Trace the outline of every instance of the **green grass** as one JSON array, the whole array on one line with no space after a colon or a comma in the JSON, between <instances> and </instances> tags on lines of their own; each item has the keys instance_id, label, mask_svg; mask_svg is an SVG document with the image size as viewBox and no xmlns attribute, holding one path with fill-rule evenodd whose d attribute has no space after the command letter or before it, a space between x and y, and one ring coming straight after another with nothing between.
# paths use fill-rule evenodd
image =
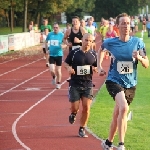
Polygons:
<instances>
[{"instance_id":1,"label":"green grass","mask_svg":"<svg viewBox=\"0 0 150 150\"><path fill-rule=\"evenodd\" d=\"M125 139L125 145L127 150L150 150L149 142L150 140L150 129L149 125L150 119L150 68L146 69L142 67L140 63L139 62L138 69L138 81L136 93L134 100L130 107L130 109L133 113L133 120L128 122L128 127ZM113 110L114 103L115 103L110 96L107 91L105 86L104 84L96 97L96 100L91 107L91 113L88 124L89 129L93 131L97 136L105 140L108 136L109 128ZM147 33L145 33L144 36L144 41L146 45L147 53L147 54L150 60L150 50L149 52L150 46L150 39L147 38ZM114 142L114 146L118 144L118 137L116 134ZM140 31L139 33L138 31L137 36L141 37L141 35Z\"/></svg>"},{"instance_id":2,"label":"green grass","mask_svg":"<svg viewBox=\"0 0 150 150\"><path fill-rule=\"evenodd\" d=\"M23 27L15 27L13 30L13 32L11 32L10 28L6 27L1 27L0 30L0 35L4 35L16 33L21 33L23 29L21 28Z\"/></svg>"},{"instance_id":3,"label":"green grass","mask_svg":"<svg viewBox=\"0 0 150 150\"><path fill-rule=\"evenodd\" d=\"M23 31L22 27L15 27L13 30L13 32L11 32L10 28L6 27L0 27L0 35L4 35L16 33L22 33ZM67 25L63 24L58 25L61 27L59 28L65 28L65 26Z\"/></svg>"}]
</instances>

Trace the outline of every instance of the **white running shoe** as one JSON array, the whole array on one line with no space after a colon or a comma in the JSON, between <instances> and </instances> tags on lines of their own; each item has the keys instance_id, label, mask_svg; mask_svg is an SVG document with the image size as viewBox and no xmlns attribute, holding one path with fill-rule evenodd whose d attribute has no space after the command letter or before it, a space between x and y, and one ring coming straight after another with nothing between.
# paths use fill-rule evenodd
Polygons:
<instances>
[{"instance_id":1,"label":"white running shoe","mask_svg":"<svg viewBox=\"0 0 150 150\"><path fill-rule=\"evenodd\" d=\"M118 150L125 150L125 149L124 145L119 145L117 149Z\"/></svg>"},{"instance_id":2,"label":"white running shoe","mask_svg":"<svg viewBox=\"0 0 150 150\"><path fill-rule=\"evenodd\" d=\"M56 83L56 81L57 77L56 75L54 79L53 78L51 82L54 86Z\"/></svg>"},{"instance_id":3,"label":"white running shoe","mask_svg":"<svg viewBox=\"0 0 150 150\"><path fill-rule=\"evenodd\" d=\"M56 84L56 89L60 89L61 88L61 84Z\"/></svg>"},{"instance_id":4,"label":"white running shoe","mask_svg":"<svg viewBox=\"0 0 150 150\"><path fill-rule=\"evenodd\" d=\"M103 140L101 144L101 146L103 149L104 150L113 150L113 147L112 146L110 147L104 143L107 141Z\"/></svg>"}]
</instances>

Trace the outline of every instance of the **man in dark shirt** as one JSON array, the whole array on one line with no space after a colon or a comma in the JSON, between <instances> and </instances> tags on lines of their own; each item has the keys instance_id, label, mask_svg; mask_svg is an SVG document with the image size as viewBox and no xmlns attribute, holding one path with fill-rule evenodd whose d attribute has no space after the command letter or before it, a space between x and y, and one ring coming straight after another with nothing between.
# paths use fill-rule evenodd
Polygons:
<instances>
[{"instance_id":1,"label":"man in dark shirt","mask_svg":"<svg viewBox=\"0 0 150 150\"><path fill-rule=\"evenodd\" d=\"M66 30L64 37L64 40L63 40L65 44L69 47L69 51L74 50L76 48L80 47L82 44L82 38L85 33L87 33L87 32L84 28L80 26L80 21L79 17L75 16L72 18L72 27Z\"/></svg>"},{"instance_id":2,"label":"man in dark shirt","mask_svg":"<svg viewBox=\"0 0 150 150\"><path fill-rule=\"evenodd\" d=\"M92 78L93 72L97 72L97 60L96 53L90 49L93 41L93 37L91 34L87 33L86 32L83 36L82 45L80 48L75 49L69 53L65 61L65 67L71 76L71 78L69 82L69 100L71 103L71 114L69 117L69 121L72 125L75 121L77 112L78 112L80 103L80 99L82 102L82 106L83 108L81 116L80 123L79 133L78 133L80 137L88 137L85 133L85 127L87 123L89 117L90 109L90 105L92 101L93 97L93 89Z\"/></svg>"}]
</instances>

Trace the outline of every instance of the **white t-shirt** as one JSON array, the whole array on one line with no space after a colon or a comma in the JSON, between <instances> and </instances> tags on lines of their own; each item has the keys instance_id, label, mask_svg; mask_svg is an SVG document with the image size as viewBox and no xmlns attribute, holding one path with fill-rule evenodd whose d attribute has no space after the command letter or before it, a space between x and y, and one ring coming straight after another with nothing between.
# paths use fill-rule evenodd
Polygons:
<instances>
[{"instance_id":1,"label":"white t-shirt","mask_svg":"<svg viewBox=\"0 0 150 150\"><path fill-rule=\"evenodd\" d=\"M45 42L47 37L48 36L44 34L42 35L43 37L43 46L41 47L45 48Z\"/></svg>"},{"instance_id":2,"label":"white t-shirt","mask_svg":"<svg viewBox=\"0 0 150 150\"><path fill-rule=\"evenodd\" d=\"M134 20L131 20L130 25L131 27L135 27L135 23Z\"/></svg>"}]
</instances>

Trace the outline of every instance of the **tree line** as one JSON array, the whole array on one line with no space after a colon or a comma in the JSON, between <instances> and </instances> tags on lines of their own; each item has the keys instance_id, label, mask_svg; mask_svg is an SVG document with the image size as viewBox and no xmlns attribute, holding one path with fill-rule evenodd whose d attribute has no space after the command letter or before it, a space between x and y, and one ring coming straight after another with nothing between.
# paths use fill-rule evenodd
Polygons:
<instances>
[{"instance_id":1,"label":"tree line","mask_svg":"<svg viewBox=\"0 0 150 150\"><path fill-rule=\"evenodd\" d=\"M38 24L40 24L42 18L48 18L50 22L58 21L54 19L57 13L66 12L68 22L71 22L71 17L75 15L82 17L87 13L95 18L96 21L100 21L101 16L102 17L107 18L111 17L115 17L120 13L125 12L129 14L130 15L137 15L140 7L141 8L142 8L149 4L150 6L150 1L148 0L123 0L125 1L119 0L0 0L0 26L6 26L10 27L11 25L16 26L23 26L23 24L27 24L32 20ZM25 9L27 17L23 17L25 16Z\"/></svg>"}]
</instances>

